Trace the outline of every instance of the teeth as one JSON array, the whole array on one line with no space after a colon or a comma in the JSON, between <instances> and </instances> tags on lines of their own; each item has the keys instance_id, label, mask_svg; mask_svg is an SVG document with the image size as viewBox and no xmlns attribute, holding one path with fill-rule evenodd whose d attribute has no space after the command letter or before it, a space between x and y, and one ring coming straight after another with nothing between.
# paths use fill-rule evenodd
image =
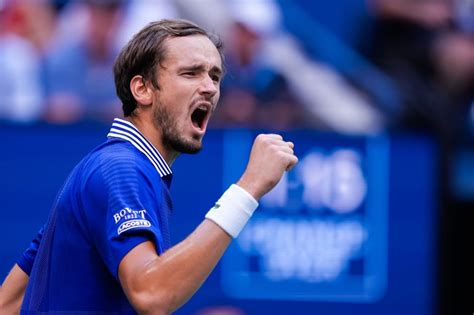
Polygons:
<instances>
[{"instance_id":1,"label":"teeth","mask_svg":"<svg viewBox=\"0 0 474 315\"><path fill-rule=\"evenodd\" d=\"M203 111L207 112L208 108L206 106L202 105L198 107L198 109Z\"/></svg>"}]
</instances>

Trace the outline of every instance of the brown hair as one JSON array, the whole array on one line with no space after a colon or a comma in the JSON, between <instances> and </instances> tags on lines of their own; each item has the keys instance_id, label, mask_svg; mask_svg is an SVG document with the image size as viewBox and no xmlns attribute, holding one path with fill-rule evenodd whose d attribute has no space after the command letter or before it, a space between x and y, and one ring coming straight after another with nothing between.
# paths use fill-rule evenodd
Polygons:
<instances>
[{"instance_id":1,"label":"brown hair","mask_svg":"<svg viewBox=\"0 0 474 315\"><path fill-rule=\"evenodd\" d=\"M164 60L166 51L164 43L166 39L174 37L181 37L195 35L202 35L208 37L216 47L221 57L223 64L223 45L221 40L215 34L209 33L195 24L185 20L164 20L150 23L134 36L121 51L114 64L114 72L116 92L122 103L123 112L125 117L131 115L138 105L130 89L130 82L133 77L137 75L142 75L145 81L150 81L154 87L158 88L155 75L157 66Z\"/></svg>"}]
</instances>

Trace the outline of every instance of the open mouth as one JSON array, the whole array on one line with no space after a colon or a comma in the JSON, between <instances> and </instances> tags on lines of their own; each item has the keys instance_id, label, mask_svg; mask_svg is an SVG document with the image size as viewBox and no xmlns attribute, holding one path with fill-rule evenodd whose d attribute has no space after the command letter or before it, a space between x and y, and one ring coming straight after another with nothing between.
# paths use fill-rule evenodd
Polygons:
<instances>
[{"instance_id":1,"label":"open mouth","mask_svg":"<svg viewBox=\"0 0 474 315\"><path fill-rule=\"evenodd\" d=\"M191 116L191 120L194 127L201 130L204 130L207 123L208 117L210 112L210 108L209 107L204 105L199 105L194 111Z\"/></svg>"}]
</instances>

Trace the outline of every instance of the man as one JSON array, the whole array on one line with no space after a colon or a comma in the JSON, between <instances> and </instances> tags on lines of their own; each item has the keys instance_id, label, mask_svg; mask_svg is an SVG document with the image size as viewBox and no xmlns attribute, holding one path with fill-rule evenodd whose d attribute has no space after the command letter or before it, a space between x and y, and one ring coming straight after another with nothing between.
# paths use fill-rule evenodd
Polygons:
<instances>
[{"instance_id":1,"label":"man","mask_svg":"<svg viewBox=\"0 0 474 315\"><path fill-rule=\"evenodd\" d=\"M168 216L171 206L169 190L171 171L169 167L180 153L195 153L200 150L209 118L217 104L223 72L222 45L217 39L192 23L178 20L165 20L150 24L137 34L121 52L114 67L117 94L121 99L126 120L116 119L108 135L109 140L94 150L76 166L61 190L44 229L6 279L0 293L0 314L18 313L20 304L22 314L54 313L63 314L169 314L188 300L208 276L233 238L237 236L258 205L257 200L274 187L284 172L297 162L291 142L285 142L280 135L259 135L254 142L246 170L238 182L226 191L192 234L174 247L169 248Z\"/></svg>"}]
</instances>

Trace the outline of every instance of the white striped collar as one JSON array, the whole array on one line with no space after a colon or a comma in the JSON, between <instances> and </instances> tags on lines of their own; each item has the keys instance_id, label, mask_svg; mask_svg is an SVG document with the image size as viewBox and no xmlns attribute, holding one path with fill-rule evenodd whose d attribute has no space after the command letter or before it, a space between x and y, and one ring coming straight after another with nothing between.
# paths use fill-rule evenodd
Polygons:
<instances>
[{"instance_id":1,"label":"white striped collar","mask_svg":"<svg viewBox=\"0 0 474 315\"><path fill-rule=\"evenodd\" d=\"M129 142L147 157L160 175L162 177L173 174L171 170L162 156L159 152L143 135L132 123L119 118L115 118L111 128L107 136L109 138L119 138L125 140Z\"/></svg>"}]
</instances>

